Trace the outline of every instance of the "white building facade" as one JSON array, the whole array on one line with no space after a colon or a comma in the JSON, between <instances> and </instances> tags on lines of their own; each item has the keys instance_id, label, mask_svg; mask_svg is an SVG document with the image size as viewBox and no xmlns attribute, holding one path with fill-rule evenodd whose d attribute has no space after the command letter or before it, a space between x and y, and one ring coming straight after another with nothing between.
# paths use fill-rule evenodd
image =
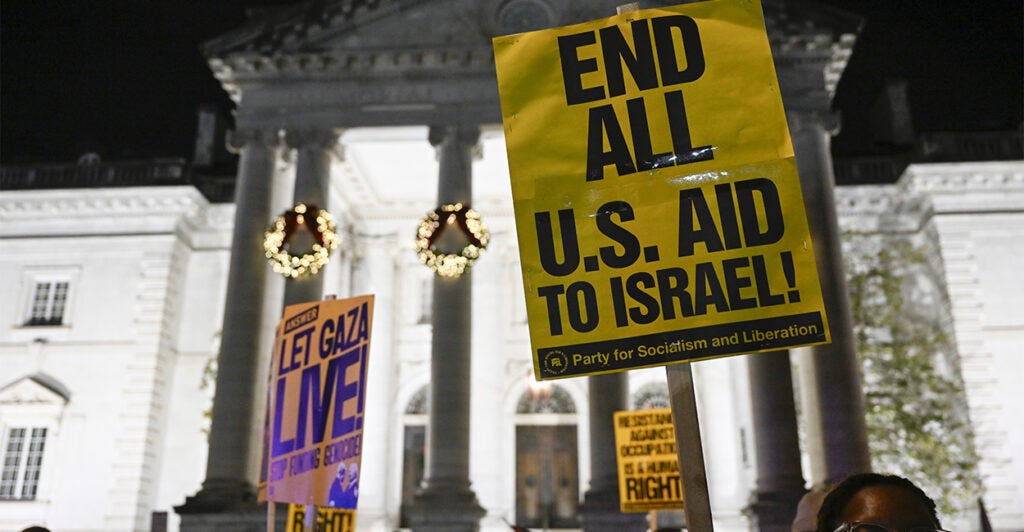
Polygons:
<instances>
[{"instance_id":1,"label":"white building facade","mask_svg":"<svg viewBox=\"0 0 1024 532\"><path fill-rule=\"evenodd\" d=\"M479 529L504 531L513 523L533 528L580 529L580 504L594 478L590 382L584 378L534 383L505 149L500 126L489 36L613 13L614 3L473 0L439 2L338 0L274 12L208 45L211 68L238 106L232 144L241 151L235 204L213 203L179 177L189 170L184 163L143 164L153 177L125 187L114 164L90 168L90 187L72 179L42 187L32 168L4 168L4 181L19 184L0 193L0 446L4 459L0 487L0 532L40 524L57 531L101 532L177 530L187 500L235 473L254 483L261 435L232 429L208 436L210 420L262 427L265 377L273 331L286 296L285 281L255 259L264 228L310 189L338 220L341 245L324 271L322 292L340 297L375 294L357 530L384 532L406 527L423 471L431 387L454 384L431 378L433 330L445 319L433 307L433 273L419 262L412 248L416 227L438 204L453 158L431 145L436 131L456 138L468 128L480 133L457 156L471 154L472 202L492 233L485 255L472 267L472 325L469 334L468 475L473 496L483 511ZM1024 162L912 165L895 186L841 188L835 194L840 227L881 234L897 230L921 235L933 253L956 347L950 371L963 377L990 519L996 531L1024 530L1024 424L1019 383L1024 377L1024 314L1015 309L1024 289L1018 280L1024 241ZM829 100L853 44L842 20L827 13L798 13L785 2L765 1L767 24L801 167L831 183ZM749 531L758 472L748 357L733 357L693 364L712 514L719 531ZM663 406L667 399L665 370L654 368L627 372L628 408ZM803 477L809 486L825 478L821 448L805 448ZM225 356L222 339L253 345L258 357ZM951 529L977 530L977 515L944 522ZM801 405L804 417L826 416L810 398ZM219 413L211 411L214 376L220 374Z\"/></svg>"},{"instance_id":2,"label":"white building facade","mask_svg":"<svg viewBox=\"0 0 1024 532\"><path fill-rule=\"evenodd\" d=\"M172 531L178 522L173 510L203 482L211 389L202 387L217 352L230 246L232 205L210 203L191 186L4 191L0 196L2 299L0 310L0 445L5 457L0 497L0 531L18 531L32 523L69 531L157 530L165 512ZM954 319L955 336L985 483L985 501L994 530L1024 528L1024 425L1020 409L1024 315L1015 309L1024 289L1016 280L1024 245L1024 163L914 164L896 186L839 188L837 202L843 227L884 231L895 210L935 229ZM346 158L332 168L334 202L353 206L343 225L343 246L327 271L329 292L341 295L376 294L358 530L392 530L401 526L403 503L420 472L430 359L429 270L417 261L411 245L416 224L431 207L430 193L438 176L425 128L354 130L340 139ZM492 232L492 243L475 266L470 464L471 484L487 514L480 523L485 530L505 530L505 522L528 522L546 511L571 523L576 514L563 501L576 502L589 483L588 389L586 379L563 379L541 393L531 381L531 361L501 135L495 130L484 133L475 167L478 209ZM745 511L754 481L750 410L745 356L694 364L715 526L723 530L749 530ZM632 408L665 399L665 372L657 368L628 373ZM531 449L524 434L545 434L570 443ZM407 176L401 187L376 188L376 171ZM557 479L547 477L554 491L540 493L541 467L557 463ZM404 160L381 164L380 150L404 153ZM284 164L277 169L286 176L293 170Z\"/></svg>"}]
</instances>

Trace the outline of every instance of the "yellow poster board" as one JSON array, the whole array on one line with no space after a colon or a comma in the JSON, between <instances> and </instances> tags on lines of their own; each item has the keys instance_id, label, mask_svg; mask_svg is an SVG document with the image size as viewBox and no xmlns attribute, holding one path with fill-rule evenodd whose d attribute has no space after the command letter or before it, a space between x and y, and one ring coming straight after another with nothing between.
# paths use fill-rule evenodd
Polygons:
<instances>
[{"instance_id":1,"label":"yellow poster board","mask_svg":"<svg viewBox=\"0 0 1024 532\"><path fill-rule=\"evenodd\" d=\"M267 420L264 442L266 485L261 494L266 500L335 508L356 509L358 498L368 363L374 299L371 294L342 300L329 300L288 306L276 330L269 381Z\"/></svg>"},{"instance_id":2,"label":"yellow poster board","mask_svg":"<svg viewBox=\"0 0 1024 532\"><path fill-rule=\"evenodd\" d=\"M684 502L671 408L638 411L621 411L614 414L615 437L620 495L620 509L624 512L645 512L651 510L684 509Z\"/></svg>"},{"instance_id":3,"label":"yellow poster board","mask_svg":"<svg viewBox=\"0 0 1024 532\"><path fill-rule=\"evenodd\" d=\"M332 508L317 507L316 523L313 532L355 532L356 511ZM305 532L305 516L306 506L298 504L289 504L288 516L287 518L285 532Z\"/></svg>"},{"instance_id":4,"label":"yellow poster board","mask_svg":"<svg viewBox=\"0 0 1024 532\"><path fill-rule=\"evenodd\" d=\"M536 376L544 380L830 342L792 145L759 1L712 0L672 7L641 10L587 23L496 38L493 42Z\"/></svg>"}]
</instances>

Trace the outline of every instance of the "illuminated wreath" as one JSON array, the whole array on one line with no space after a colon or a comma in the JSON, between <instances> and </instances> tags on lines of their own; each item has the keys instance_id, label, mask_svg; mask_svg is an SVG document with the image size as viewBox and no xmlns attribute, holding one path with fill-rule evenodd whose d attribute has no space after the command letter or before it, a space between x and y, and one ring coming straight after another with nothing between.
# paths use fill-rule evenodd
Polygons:
<instances>
[{"instance_id":1,"label":"illuminated wreath","mask_svg":"<svg viewBox=\"0 0 1024 532\"><path fill-rule=\"evenodd\" d=\"M430 213L419 223L415 244L416 251L421 261L442 277L457 278L483 253L490 238L489 231L476 211L460 203L442 205ZM457 226L466 236L468 241L459 254L437 253L433 248L436 241L446 228L452 225Z\"/></svg>"},{"instance_id":2,"label":"illuminated wreath","mask_svg":"<svg viewBox=\"0 0 1024 532\"><path fill-rule=\"evenodd\" d=\"M328 263L330 253L339 245L339 238L335 230L335 224L330 214L314 205L297 204L294 208L277 217L265 234L264 247L265 253L275 272L279 273L286 277L296 278L308 275L314 275ZM311 251L302 255L292 255L285 247L299 227L304 227L311 233L315 240Z\"/></svg>"}]
</instances>

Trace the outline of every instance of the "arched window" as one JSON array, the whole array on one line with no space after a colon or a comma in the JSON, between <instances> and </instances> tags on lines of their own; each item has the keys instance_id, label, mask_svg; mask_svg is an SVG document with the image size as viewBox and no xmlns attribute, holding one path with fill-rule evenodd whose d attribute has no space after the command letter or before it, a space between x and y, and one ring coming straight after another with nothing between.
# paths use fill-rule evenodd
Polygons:
<instances>
[{"instance_id":1,"label":"arched window","mask_svg":"<svg viewBox=\"0 0 1024 532\"><path fill-rule=\"evenodd\" d=\"M670 408L670 403L667 383L661 382L650 382L638 388L633 394L631 405L632 410L658 409L663 408Z\"/></svg>"},{"instance_id":2,"label":"arched window","mask_svg":"<svg viewBox=\"0 0 1024 532\"><path fill-rule=\"evenodd\" d=\"M405 411L405 415L427 415L428 411L428 386L423 386L409 399Z\"/></svg>"},{"instance_id":3,"label":"arched window","mask_svg":"<svg viewBox=\"0 0 1024 532\"><path fill-rule=\"evenodd\" d=\"M567 414L576 412L575 404L567 392L560 387L544 383L535 383L520 398L516 410L518 414L524 414L563 413Z\"/></svg>"}]
</instances>

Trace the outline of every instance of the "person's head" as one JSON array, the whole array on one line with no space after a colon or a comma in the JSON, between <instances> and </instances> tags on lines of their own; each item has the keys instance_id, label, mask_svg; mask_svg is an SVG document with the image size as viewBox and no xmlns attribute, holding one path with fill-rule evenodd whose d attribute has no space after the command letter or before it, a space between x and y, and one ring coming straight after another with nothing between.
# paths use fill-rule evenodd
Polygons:
<instances>
[{"instance_id":1,"label":"person's head","mask_svg":"<svg viewBox=\"0 0 1024 532\"><path fill-rule=\"evenodd\" d=\"M349 466L349 481L347 489L349 491L358 490L358 485L359 469L357 464L354 463Z\"/></svg>"},{"instance_id":2,"label":"person's head","mask_svg":"<svg viewBox=\"0 0 1024 532\"><path fill-rule=\"evenodd\" d=\"M796 515L791 526L791 532L815 532L816 528L818 511L822 504L825 494L822 489L812 489L803 496L798 503Z\"/></svg>"},{"instance_id":3,"label":"person's head","mask_svg":"<svg viewBox=\"0 0 1024 532\"><path fill-rule=\"evenodd\" d=\"M346 466L344 462L340 462L336 472L336 479L339 484L343 485L346 478Z\"/></svg>"},{"instance_id":4,"label":"person's head","mask_svg":"<svg viewBox=\"0 0 1024 532\"><path fill-rule=\"evenodd\" d=\"M844 532L884 532L888 530L902 532L913 532L942 529L937 515L935 503L918 487L903 477L870 473L849 476L831 489L825 497L818 514L816 532L835 532L845 524ZM865 526L852 526L859 523Z\"/></svg>"}]
</instances>

